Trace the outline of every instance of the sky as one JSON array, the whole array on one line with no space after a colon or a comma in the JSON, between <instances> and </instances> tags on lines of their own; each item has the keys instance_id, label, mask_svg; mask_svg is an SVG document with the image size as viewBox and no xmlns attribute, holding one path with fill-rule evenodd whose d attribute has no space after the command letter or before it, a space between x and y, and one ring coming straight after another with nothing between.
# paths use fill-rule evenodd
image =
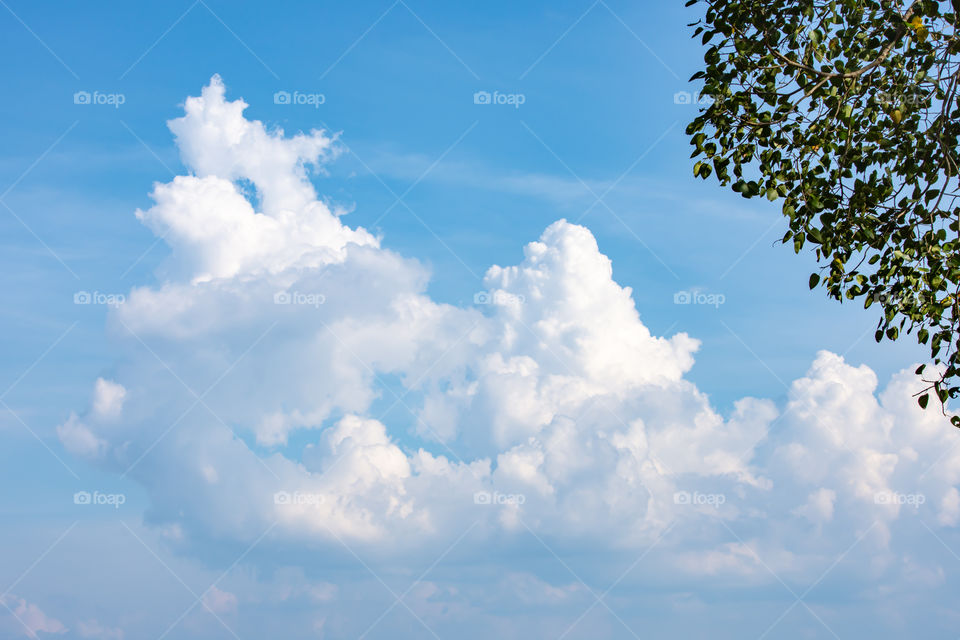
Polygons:
<instances>
[{"instance_id":1,"label":"sky","mask_svg":"<svg viewBox=\"0 0 960 640\"><path fill-rule=\"evenodd\" d=\"M698 111L689 99L702 50L689 36L698 11L679 2L231 2L212 0L131 3L0 0L5 100L0 101L0 241L5 305L0 306L0 638L369 638L740 638L955 637L960 563L960 442L945 416L917 408L914 369L926 354L910 341L875 343L876 312L830 301L806 286L815 258L777 243L787 228L776 203L752 201L694 177L684 127Z\"/></svg>"}]
</instances>

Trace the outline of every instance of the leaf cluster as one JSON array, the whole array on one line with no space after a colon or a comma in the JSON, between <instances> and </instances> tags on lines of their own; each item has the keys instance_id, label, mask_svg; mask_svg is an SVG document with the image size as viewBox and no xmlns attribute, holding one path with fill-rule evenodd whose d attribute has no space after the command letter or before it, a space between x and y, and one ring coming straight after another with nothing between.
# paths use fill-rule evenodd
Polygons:
<instances>
[{"instance_id":1,"label":"leaf cluster","mask_svg":"<svg viewBox=\"0 0 960 640\"><path fill-rule=\"evenodd\" d=\"M960 60L956 0L901 2L890 0L689 0L705 9L702 19L690 26L705 48L703 69L690 79L703 84L701 95L711 98L687 128L695 157L694 174L704 180L712 176L746 198L763 197L779 202L790 226L782 239L797 251L812 248L820 266L808 282L838 301L855 300L881 311L875 338L894 340L907 333L929 348L935 367L917 401L926 408L931 393L943 403L960 393L960 332L960 229L958 145L960 141L960 106L957 101Z\"/></svg>"}]
</instances>

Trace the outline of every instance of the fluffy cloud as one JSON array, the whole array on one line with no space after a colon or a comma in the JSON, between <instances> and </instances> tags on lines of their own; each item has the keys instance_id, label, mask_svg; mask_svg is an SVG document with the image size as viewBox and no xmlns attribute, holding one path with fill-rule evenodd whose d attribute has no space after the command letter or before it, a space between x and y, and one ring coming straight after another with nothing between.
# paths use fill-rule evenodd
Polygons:
<instances>
[{"instance_id":1,"label":"fluffy cloud","mask_svg":"<svg viewBox=\"0 0 960 640\"><path fill-rule=\"evenodd\" d=\"M107 441L95 435L75 414L71 414L67 421L57 427L56 431L61 442L67 450L73 454L90 459L98 459L109 447Z\"/></svg>"},{"instance_id":2,"label":"fluffy cloud","mask_svg":"<svg viewBox=\"0 0 960 640\"><path fill-rule=\"evenodd\" d=\"M92 410L95 415L103 419L110 419L119 416L126 395L126 391L122 385L106 380L102 378L98 378L95 384L92 406Z\"/></svg>"},{"instance_id":3,"label":"fluffy cloud","mask_svg":"<svg viewBox=\"0 0 960 640\"><path fill-rule=\"evenodd\" d=\"M611 264L588 229L560 220L527 245L520 265L490 267L478 305L467 309L436 302L425 293L430 274L419 262L394 254L363 228L351 229L316 193L308 173L336 155L336 141L321 131L291 137L244 117L245 102L227 100L222 82L216 77L170 126L190 173L153 189L154 207L136 214L172 248L157 285L135 288L110 320L125 356L114 381L97 380L90 410L67 420L57 431L70 452L139 481L151 497L150 520L186 544L195 537L250 541L269 529L276 545L321 541L376 545L380 549L433 549L468 532L480 541L496 541L526 529L561 544L593 539L614 550L645 547L662 539L683 572L759 579L767 570L804 575L862 535L875 553L895 553L897 530L912 514L935 526L954 527L960 517L960 454L941 416L915 407L916 380L908 370L895 376L880 393L874 372L820 352L806 376L792 384L786 405L745 397L724 417L686 377L700 343L686 334L654 337L641 321L630 291L613 280ZM549 587L539 597L563 600L577 589ZM410 429L392 420L391 408L408 414Z\"/></svg>"},{"instance_id":4,"label":"fluffy cloud","mask_svg":"<svg viewBox=\"0 0 960 640\"><path fill-rule=\"evenodd\" d=\"M215 76L199 97L188 98L184 117L169 122L185 164L191 168L194 175L177 177L171 184L158 185L152 195L156 205L146 211L138 211L137 216L159 235L168 235L178 258L172 266L182 267L179 273L190 272L192 283L264 272L276 273L292 266L316 266L343 261L347 244L376 246L376 240L363 230L352 230L340 224L335 213L320 201L307 178L305 166L329 157L334 141L319 130L285 139L282 131L269 132L260 121L249 121L242 116L247 105L241 101L227 102L223 82ZM255 211L243 189L245 184L254 184L261 211Z\"/></svg>"},{"instance_id":5,"label":"fluffy cloud","mask_svg":"<svg viewBox=\"0 0 960 640\"><path fill-rule=\"evenodd\" d=\"M67 421L57 427L58 437L67 450L76 455L90 459L99 459L106 453L110 445L106 439L97 435L81 421L76 414L71 414ZM122 385L98 377L95 383L90 412L90 418L98 421L101 425L101 432L120 416L127 390Z\"/></svg>"}]
</instances>

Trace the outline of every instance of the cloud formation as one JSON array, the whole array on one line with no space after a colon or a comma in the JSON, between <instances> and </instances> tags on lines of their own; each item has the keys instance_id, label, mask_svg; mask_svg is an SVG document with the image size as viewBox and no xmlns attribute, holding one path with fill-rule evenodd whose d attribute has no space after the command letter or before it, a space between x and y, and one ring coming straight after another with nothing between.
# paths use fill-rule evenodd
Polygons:
<instances>
[{"instance_id":1,"label":"cloud formation","mask_svg":"<svg viewBox=\"0 0 960 640\"><path fill-rule=\"evenodd\" d=\"M871 577L938 576L935 562L918 552L906 564L898 553L912 544L918 524L954 528L960 520L960 450L941 416L914 406L918 380L905 369L881 390L874 372L826 351L818 354L806 376L791 383L786 405L745 397L724 417L689 379L699 341L687 335L654 336L641 321L630 290L614 281L612 267L588 229L560 219L527 245L519 265L490 267L471 308L439 303L425 294L430 274L419 261L396 254L363 228L350 228L317 194L310 175L336 156L336 139L322 130L292 136L245 117L243 100L227 101L223 82L215 76L200 96L187 99L184 116L168 123L190 174L154 187L152 207L137 214L172 250L153 285L136 287L109 320L123 356L111 380L97 379L89 409L70 416L57 432L70 453L137 480L150 495L149 519L186 547L197 537L251 542L269 528L275 545L339 541L378 548L434 550L466 533L484 545L527 530L560 546L590 541L609 549L639 549L660 542L683 574L769 580L770 573L808 577L856 540L875 554L865 564ZM547 585L537 597L563 600L577 589ZM226 611L238 606L226 593L214 604ZM523 585L536 578L519 574L509 579Z\"/></svg>"}]
</instances>

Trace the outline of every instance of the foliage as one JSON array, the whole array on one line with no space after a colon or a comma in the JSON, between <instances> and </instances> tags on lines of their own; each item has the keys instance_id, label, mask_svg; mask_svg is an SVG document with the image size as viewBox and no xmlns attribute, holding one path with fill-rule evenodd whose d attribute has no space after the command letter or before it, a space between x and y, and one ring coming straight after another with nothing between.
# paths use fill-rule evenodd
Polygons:
<instances>
[{"instance_id":1,"label":"foliage","mask_svg":"<svg viewBox=\"0 0 960 640\"><path fill-rule=\"evenodd\" d=\"M960 45L956 29L960 2L871 0L690 0L686 5L705 4L704 18L691 25L705 47L705 68L690 79L703 82L704 107L687 129L697 160L693 174L705 179L712 175L747 198L761 196L780 201L790 226L782 242L792 243L796 253L811 244L821 267L809 279L811 289L819 285L835 300L860 300L883 311L876 334L877 342L915 332L918 342L928 346L936 365L917 401L925 409L931 392L943 403L959 394L960 315L960 170L958 166Z\"/></svg>"}]
</instances>

